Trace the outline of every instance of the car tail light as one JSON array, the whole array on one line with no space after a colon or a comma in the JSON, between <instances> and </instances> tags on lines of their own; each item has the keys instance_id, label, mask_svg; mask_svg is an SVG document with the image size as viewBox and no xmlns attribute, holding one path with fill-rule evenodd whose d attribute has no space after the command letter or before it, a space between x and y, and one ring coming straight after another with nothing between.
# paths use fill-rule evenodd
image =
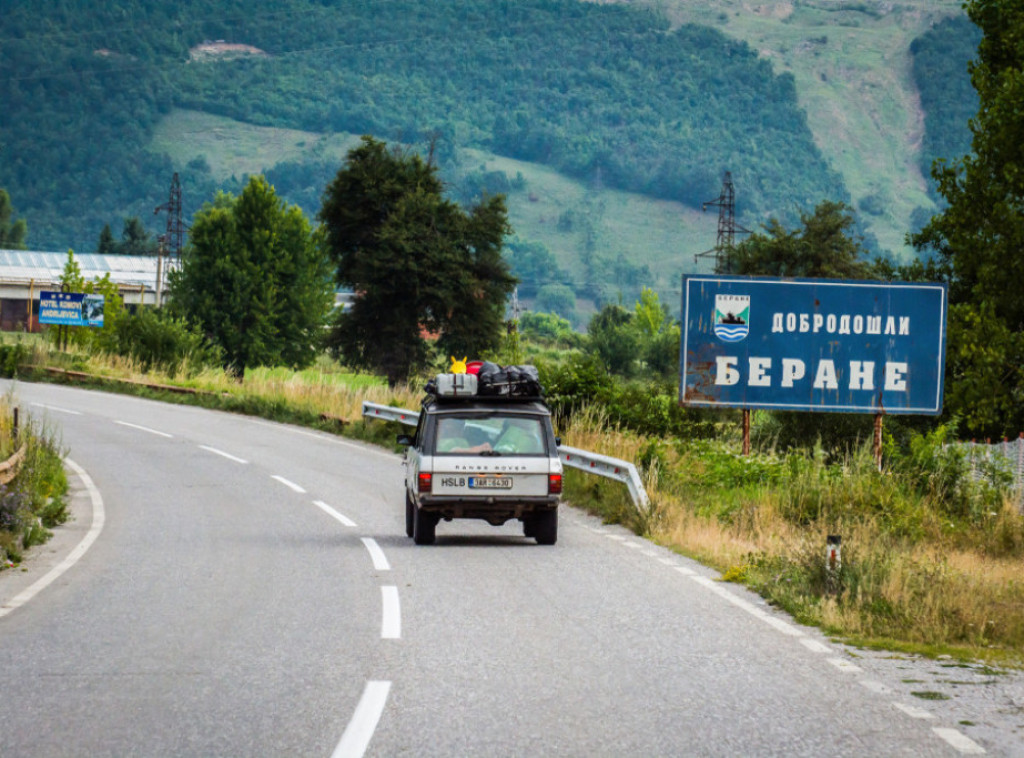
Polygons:
<instances>
[{"instance_id":1,"label":"car tail light","mask_svg":"<svg viewBox=\"0 0 1024 758\"><path fill-rule=\"evenodd\" d=\"M419 472L418 477L418 491L421 493L428 493L431 491L432 479L432 473Z\"/></svg>"},{"instance_id":2,"label":"car tail light","mask_svg":"<svg viewBox=\"0 0 1024 758\"><path fill-rule=\"evenodd\" d=\"M562 474L549 474L549 486L548 488L549 494L562 494Z\"/></svg>"}]
</instances>

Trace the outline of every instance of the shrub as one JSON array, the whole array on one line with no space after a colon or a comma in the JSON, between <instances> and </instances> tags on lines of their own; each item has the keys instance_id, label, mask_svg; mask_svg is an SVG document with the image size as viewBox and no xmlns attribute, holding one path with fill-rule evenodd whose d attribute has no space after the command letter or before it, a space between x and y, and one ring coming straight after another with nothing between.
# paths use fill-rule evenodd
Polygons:
<instances>
[{"instance_id":1,"label":"shrub","mask_svg":"<svg viewBox=\"0 0 1024 758\"><path fill-rule=\"evenodd\" d=\"M143 307L134 314L118 321L112 342L107 345L106 351L132 358L140 363L144 372L156 367L173 374L186 363L196 369L222 365L222 354L220 349L213 345L194 327L162 310L156 311Z\"/></svg>"}]
</instances>

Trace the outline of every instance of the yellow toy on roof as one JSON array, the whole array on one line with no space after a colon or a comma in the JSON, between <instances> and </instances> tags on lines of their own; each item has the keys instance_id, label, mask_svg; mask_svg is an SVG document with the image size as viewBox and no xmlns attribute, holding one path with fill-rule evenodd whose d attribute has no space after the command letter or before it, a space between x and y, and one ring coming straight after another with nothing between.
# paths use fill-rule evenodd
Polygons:
<instances>
[{"instance_id":1,"label":"yellow toy on roof","mask_svg":"<svg viewBox=\"0 0 1024 758\"><path fill-rule=\"evenodd\" d=\"M465 357L460 361L454 358L454 356L450 356L452 364L448 373L455 374L467 374L467 364L468 356Z\"/></svg>"}]
</instances>

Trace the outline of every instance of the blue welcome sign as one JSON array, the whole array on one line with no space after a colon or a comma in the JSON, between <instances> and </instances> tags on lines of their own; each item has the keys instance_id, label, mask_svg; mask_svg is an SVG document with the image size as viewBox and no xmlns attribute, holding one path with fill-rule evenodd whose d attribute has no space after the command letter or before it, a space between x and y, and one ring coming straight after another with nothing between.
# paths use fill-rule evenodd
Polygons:
<instances>
[{"instance_id":1,"label":"blue welcome sign","mask_svg":"<svg viewBox=\"0 0 1024 758\"><path fill-rule=\"evenodd\" d=\"M689 406L755 408L813 411L937 415L942 410L947 304L947 285L842 280L690 275L683 277L680 403Z\"/></svg>"}]
</instances>

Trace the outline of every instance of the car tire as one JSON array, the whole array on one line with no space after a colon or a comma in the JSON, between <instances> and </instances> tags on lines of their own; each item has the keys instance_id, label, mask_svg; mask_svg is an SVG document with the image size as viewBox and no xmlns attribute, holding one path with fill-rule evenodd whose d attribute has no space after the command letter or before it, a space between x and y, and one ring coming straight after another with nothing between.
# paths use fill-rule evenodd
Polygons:
<instances>
[{"instance_id":1,"label":"car tire","mask_svg":"<svg viewBox=\"0 0 1024 758\"><path fill-rule=\"evenodd\" d=\"M524 537L531 538L535 537L536 528L535 527L535 517L528 517L523 519L522 526Z\"/></svg>"},{"instance_id":2,"label":"car tire","mask_svg":"<svg viewBox=\"0 0 1024 758\"><path fill-rule=\"evenodd\" d=\"M416 510L415 505L412 501L407 491L406 493L405 498L405 513L406 531L407 537L414 537L414 523Z\"/></svg>"},{"instance_id":3,"label":"car tire","mask_svg":"<svg viewBox=\"0 0 1024 758\"><path fill-rule=\"evenodd\" d=\"M533 534L538 544L545 545L554 545L557 540L557 507L548 511L540 513L533 519Z\"/></svg>"},{"instance_id":4,"label":"car tire","mask_svg":"<svg viewBox=\"0 0 1024 758\"><path fill-rule=\"evenodd\" d=\"M415 544L420 545L429 545L434 543L435 539L435 533L437 522L437 517L420 509L414 509L413 539Z\"/></svg>"}]
</instances>

